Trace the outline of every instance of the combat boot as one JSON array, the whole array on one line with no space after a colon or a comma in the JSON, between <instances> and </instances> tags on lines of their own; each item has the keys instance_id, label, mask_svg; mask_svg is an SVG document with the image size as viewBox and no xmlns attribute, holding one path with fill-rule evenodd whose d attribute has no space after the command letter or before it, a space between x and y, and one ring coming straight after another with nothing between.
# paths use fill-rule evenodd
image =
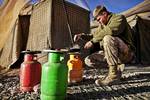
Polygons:
<instances>
[{"instance_id":1,"label":"combat boot","mask_svg":"<svg viewBox=\"0 0 150 100\"><path fill-rule=\"evenodd\" d=\"M121 77L121 72L117 70L117 66L109 66L109 70L108 74L103 80L99 79L98 79L95 81L96 85L111 85L115 84L119 82Z\"/></svg>"}]
</instances>

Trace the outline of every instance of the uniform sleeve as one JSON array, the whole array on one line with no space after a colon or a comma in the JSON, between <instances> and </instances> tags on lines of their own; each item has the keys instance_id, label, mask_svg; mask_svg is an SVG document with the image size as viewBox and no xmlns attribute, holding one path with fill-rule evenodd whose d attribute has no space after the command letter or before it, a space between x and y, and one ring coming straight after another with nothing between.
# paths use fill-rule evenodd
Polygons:
<instances>
[{"instance_id":1,"label":"uniform sleeve","mask_svg":"<svg viewBox=\"0 0 150 100\"><path fill-rule=\"evenodd\" d=\"M93 38L93 34L82 34L81 38L84 40L87 40L88 41L92 39Z\"/></svg>"},{"instance_id":2,"label":"uniform sleeve","mask_svg":"<svg viewBox=\"0 0 150 100\"><path fill-rule=\"evenodd\" d=\"M103 25L103 29L102 26L100 30L99 28L96 32L98 33L94 35L93 36L93 37L91 41L94 43L101 41L104 37L106 35L111 35L116 36L123 32L123 31L125 27L124 22L125 24L125 17L123 15L120 15L116 16L113 18L109 20L111 20L109 24L108 22L108 25Z\"/></svg>"}]
</instances>

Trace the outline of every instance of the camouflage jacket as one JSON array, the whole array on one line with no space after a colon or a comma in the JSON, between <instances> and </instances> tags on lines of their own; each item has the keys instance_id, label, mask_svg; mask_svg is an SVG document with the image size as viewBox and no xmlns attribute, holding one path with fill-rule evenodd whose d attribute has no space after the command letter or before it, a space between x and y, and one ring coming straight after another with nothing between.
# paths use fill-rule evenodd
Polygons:
<instances>
[{"instance_id":1,"label":"camouflage jacket","mask_svg":"<svg viewBox=\"0 0 150 100\"><path fill-rule=\"evenodd\" d=\"M128 23L127 22L126 18L122 15L119 15L110 13L107 25L99 25L99 26L95 32L91 34L88 34L93 37L91 40L94 44L95 43L102 41L105 35L110 35L118 37L124 41L129 47L130 48L134 51L135 51L135 48L133 44L133 38L131 29Z\"/></svg>"}]
</instances>

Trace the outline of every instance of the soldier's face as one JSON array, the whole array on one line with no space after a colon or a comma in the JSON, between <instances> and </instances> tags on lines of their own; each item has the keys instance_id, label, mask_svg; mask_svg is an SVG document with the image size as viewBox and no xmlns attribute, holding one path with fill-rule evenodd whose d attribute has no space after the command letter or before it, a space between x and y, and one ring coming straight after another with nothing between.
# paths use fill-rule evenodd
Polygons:
<instances>
[{"instance_id":1,"label":"soldier's face","mask_svg":"<svg viewBox=\"0 0 150 100\"><path fill-rule=\"evenodd\" d=\"M96 19L100 24L102 24L106 25L107 23L107 16L108 16L106 12L102 12L104 13L98 15Z\"/></svg>"}]
</instances>

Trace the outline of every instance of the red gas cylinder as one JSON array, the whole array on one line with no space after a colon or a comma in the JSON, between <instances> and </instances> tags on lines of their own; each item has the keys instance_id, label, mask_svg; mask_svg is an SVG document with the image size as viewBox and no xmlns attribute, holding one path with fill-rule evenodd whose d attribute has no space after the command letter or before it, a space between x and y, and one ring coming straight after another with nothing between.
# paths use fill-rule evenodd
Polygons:
<instances>
[{"instance_id":1,"label":"red gas cylinder","mask_svg":"<svg viewBox=\"0 0 150 100\"><path fill-rule=\"evenodd\" d=\"M41 52L39 51L24 51L21 53L25 53L24 60L25 61L21 64L20 73L20 89L22 92L33 91L33 87L38 84L40 83L41 77L41 65L37 60L37 56L36 54Z\"/></svg>"}]
</instances>

